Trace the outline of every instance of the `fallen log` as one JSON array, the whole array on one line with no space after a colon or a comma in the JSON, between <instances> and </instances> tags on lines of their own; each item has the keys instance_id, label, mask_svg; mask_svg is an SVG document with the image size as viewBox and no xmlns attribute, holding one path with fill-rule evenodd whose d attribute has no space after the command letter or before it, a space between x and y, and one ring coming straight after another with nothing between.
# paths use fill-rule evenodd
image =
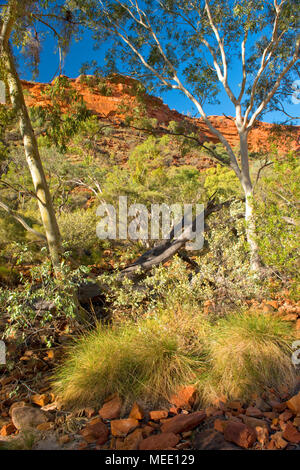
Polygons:
<instances>
[{"instance_id":1,"label":"fallen log","mask_svg":"<svg viewBox=\"0 0 300 470\"><path fill-rule=\"evenodd\" d=\"M224 207L228 207L233 201L233 199L215 205L215 198L213 197L208 202L207 206L202 213L197 216L193 220L182 232L178 237L175 237L179 226L183 227L183 220L171 230L167 240L155 247L147 251L142 255L133 263L120 271L120 278L127 277L134 277L139 272L144 273L152 269L153 267L166 262L170 259L184 247L187 242L191 241L191 236L194 232L199 218L204 216L204 220L211 214L220 210ZM204 231L207 231L208 227L207 224L204 224Z\"/></svg>"}]
</instances>

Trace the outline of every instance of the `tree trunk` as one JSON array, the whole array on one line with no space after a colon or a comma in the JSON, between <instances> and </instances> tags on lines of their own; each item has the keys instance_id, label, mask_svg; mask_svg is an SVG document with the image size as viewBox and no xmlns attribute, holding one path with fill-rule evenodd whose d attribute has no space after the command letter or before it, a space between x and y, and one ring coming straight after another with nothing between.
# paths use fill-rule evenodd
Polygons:
<instances>
[{"instance_id":1,"label":"tree trunk","mask_svg":"<svg viewBox=\"0 0 300 470\"><path fill-rule=\"evenodd\" d=\"M242 169L241 174L241 182L245 195L245 212L246 232L246 236L250 251L250 259L251 269L255 272L259 273L261 271L262 265L259 255L259 250L255 239L256 231L256 227L253 206L253 188L250 175L249 166L248 143L248 131L239 131L240 142L241 164Z\"/></svg>"},{"instance_id":2,"label":"tree trunk","mask_svg":"<svg viewBox=\"0 0 300 470\"><path fill-rule=\"evenodd\" d=\"M23 141L26 158L38 200L38 204L45 232L51 260L55 271L57 271L60 265L61 245L61 241L60 234L54 210L50 193L44 172L39 152L37 143L28 113L23 94L21 83L17 73L12 52L9 43L3 45L2 52L2 60L5 67L5 72L9 90L10 98L13 106L16 110L19 118L20 131Z\"/></svg>"},{"instance_id":3,"label":"tree trunk","mask_svg":"<svg viewBox=\"0 0 300 470\"><path fill-rule=\"evenodd\" d=\"M255 239L256 233L256 229L255 218L253 212L253 191L249 192L245 192L245 212L246 230L246 234L247 240L250 250L250 254L251 260L250 258L251 267L254 272L258 272L261 271L262 265L259 255L259 251L258 246Z\"/></svg>"}]
</instances>

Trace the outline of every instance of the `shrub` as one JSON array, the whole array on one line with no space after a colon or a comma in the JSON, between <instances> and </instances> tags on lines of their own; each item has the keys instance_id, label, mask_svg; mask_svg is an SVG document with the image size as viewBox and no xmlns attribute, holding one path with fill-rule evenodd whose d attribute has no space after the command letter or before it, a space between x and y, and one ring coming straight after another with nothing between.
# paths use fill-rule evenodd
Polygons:
<instances>
[{"instance_id":1,"label":"shrub","mask_svg":"<svg viewBox=\"0 0 300 470\"><path fill-rule=\"evenodd\" d=\"M245 313L229 315L218 322L211 331L209 342L211 365L206 378L200 385L204 399L209 402L223 395L227 398L242 399L250 399L253 393L261 393L269 387L279 391L283 385L292 388L295 384L295 372L291 359L291 346L293 335L292 328L288 323L273 315L267 314L245 312Z\"/></svg>"},{"instance_id":2,"label":"shrub","mask_svg":"<svg viewBox=\"0 0 300 470\"><path fill-rule=\"evenodd\" d=\"M5 247L13 241L20 241L24 240L26 233L25 229L14 219L5 212L0 210L0 245L1 249Z\"/></svg>"},{"instance_id":3,"label":"shrub","mask_svg":"<svg viewBox=\"0 0 300 470\"><path fill-rule=\"evenodd\" d=\"M262 259L265 264L279 275L284 280L293 278L294 282L293 286L295 291L299 290L298 286L299 280L299 226L300 174L299 156L291 153L283 159L276 157L274 159L274 164L265 175L262 179L260 185L255 203L257 219L257 239Z\"/></svg>"},{"instance_id":4,"label":"shrub","mask_svg":"<svg viewBox=\"0 0 300 470\"><path fill-rule=\"evenodd\" d=\"M97 86L98 89L101 95L106 96L111 96L113 92L112 91L111 86L110 88L106 82L104 82L100 81Z\"/></svg>"},{"instance_id":5,"label":"shrub","mask_svg":"<svg viewBox=\"0 0 300 470\"><path fill-rule=\"evenodd\" d=\"M29 338L32 342L37 338L43 338L42 342L49 346L53 343L57 325L62 320L68 320L69 324L75 326L77 322L79 310L78 302L75 294L77 291L78 284L84 282L88 271L87 267L81 266L77 269L72 271L66 264L62 263L60 273L63 282L58 281L52 277L52 270L50 261L47 261L42 264L34 267L30 270L30 277L26 276L26 280L22 279L22 273L20 277L24 282L13 290L0 288L0 314L6 321L4 335L5 338L12 337L20 343ZM45 300L45 306L37 307L38 303L44 303Z\"/></svg>"},{"instance_id":6,"label":"shrub","mask_svg":"<svg viewBox=\"0 0 300 470\"><path fill-rule=\"evenodd\" d=\"M73 255L81 257L85 254L93 255L96 259L100 259L101 249L101 243L96 234L96 229L97 219L95 214L95 210L91 209L86 210L80 209L82 210L76 210L72 212L63 212L58 218L58 222L64 243L65 249L72 251Z\"/></svg>"},{"instance_id":7,"label":"shrub","mask_svg":"<svg viewBox=\"0 0 300 470\"><path fill-rule=\"evenodd\" d=\"M0 286L3 285L8 285L12 284L17 281L18 277L18 273L16 271L0 264Z\"/></svg>"},{"instance_id":8,"label":"shrub","mask_svg":"<svg viewBox=\"0 0 300 470\"><path fill-rule=\"evenodd\" d=\"M109 326L99 325L97 329L79 338L75 345L70 348L66 361L57 370L54 383L54 391L62 398L66 405L75 406L99 405L106 397L116 392L129 401L138 399L154 406L164 403L181 385L196 384L203 402L209 403L224 394L227 398L236 398L249 399L253 392L259 393L268 387L279 389L284 384L290 386L294 384L295 375L290 356L291 328L283 321L270 315L262 315L245 313L232 315L215 323L210 323L195 309L177 307L177 309L158 310L136 322L130 321Z\"/></svg>"},{"instance_id":9,"label":"shrub","mask_svg":"<svg viewBox=\"0 0 300 470\"><path fill-rule=\"evenodd\" d=\"M68 405L86 405L90 403L98 404L109 395L117 392L124 398L130 400L138 398L154 405L166 400L169 396L179 385L194 382L199 369L204 368L205 354L203 346L203 340L204 326L191 315L185 312L178 312L155 316L140 320L137 324L131 322L110 326L99 325L96 330L80 338L70 350L67 360L57 371L54 389Z\"/></svg>"},{"instance_id":10,"label":"shrub","mask_svg":"<svg viewBox=\"0 0 300 470\"><path fill-rule=\"evenodd\" d=\"M227 167L224 167L220 165L216 165L218 166L210 168L205 171L206 178L204 186L208 195L211 195L217 191L217 196L220 201L224 201L233 197L234 196L241 196L240 184L233 170Z\"/></svg>"},{"instance_id":11,"label":"shrub","mask_svg":"<svg viewBox=\"0 0 300 470\"><path fill-rule=\"evenodd\" d=\"M199 272L195 273L188 264L176 255L166 266L159 266L152 269L148 276L139 281L138 290L132 281L125 279L121 286L118 280L118 274L106 273L101 276L102 282L110 286L108 301L112 309L112 316L120 318L130 315L134 318L145 315L155 309L181 305L202 310L206 302L210 302L210 312L217 316L222 315L245 306L246 300L264 297L267 289L262 283L255 280L250 270L247 254L245 248L244 223L240 218L234 226L227 226L228 215L221 212L214 215L212 223L209 219L210 232L206 234L206 242L198 258L192 257L199 267ZM241 202L235 206L232 205L232 216L241 211Z\"/></svg>"}]
</instances>

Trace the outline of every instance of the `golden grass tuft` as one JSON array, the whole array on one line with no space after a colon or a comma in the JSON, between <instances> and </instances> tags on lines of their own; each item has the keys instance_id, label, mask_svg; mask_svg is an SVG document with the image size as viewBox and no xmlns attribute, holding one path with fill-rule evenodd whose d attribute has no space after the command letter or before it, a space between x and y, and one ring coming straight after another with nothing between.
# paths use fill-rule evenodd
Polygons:
<instances>
[{"instance_id":1,"label":"golden grass tuft","mask_svg":"<svg viewBox=\"0 0 300 470\"><path fill-rule=\"evenodd\" d=\"M214 323L210 323L198 312L178 307L177 311L160 311L135 323L131 321L116 325L99 326L93 331L81 337L70 349L64 364L57 369L53 386L54 392L60 396L66 405L78 407L92 405L100 405L106 397L116 392L127 401L138 399L153 406L163 403L179 386L196 383L204 403L209 403L221 396L247 400L254 393L260 393L268 387L279 389L283 385L294 387L295 373L291 360L291 344L293 340L292 328L289 324L272 315L245 313L231 315Z\"/></svg>"},{"instance_id":2,"label":"golden grass tuft","mask_svg":"<svg viewBox=\"0 0 300 470\"><path fill-rule=\"evenodd\" d=\"M101 403L107 396L117 392L124 398L131 400L139 398L153 405L165 400L175 391L178 386L187 384L195 381L200 369L205 370L205 355L200 333L204 331L204 322L195 321L189 314L180 312L174 314L170 313L141 320L135 324L131 322L113 327L109 326L98 325L96 330L81 337L69 351L66 361L56 372L56 379L53 385L55 393L59 395L65 403L71 406L84 406Z\"/></svg>"},{"instance_id":3,"label":"golden grass tuft","mask_svg":"<svg viewBox=\"0 0 300 470\"><path fill-rule=\"evenodd\" d=\"M200 385L204 401L209 402L223 395L230 399L237 399L248 400L254 392L259 394L268 388L273 388L279 392L283 385L287 386L292 390L295 385L295 370L291 360L293 335L293 331L290 324L271 314L245 312L240 314L234 314L222 319L212 328L209 340L210 344L210 369Z\"/></svg>"}]
</instances>

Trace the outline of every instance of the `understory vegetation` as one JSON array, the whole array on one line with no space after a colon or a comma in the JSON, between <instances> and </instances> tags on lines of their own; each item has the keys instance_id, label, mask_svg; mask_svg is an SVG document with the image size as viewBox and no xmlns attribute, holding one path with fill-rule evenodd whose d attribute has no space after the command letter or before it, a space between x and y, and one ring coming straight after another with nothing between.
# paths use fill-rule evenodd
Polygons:
<instances>
[{"instance_id":1,"label":"understory vegetation","mask_svg":"<svg viewBox=\"0 0 300 470\"><path fill-rule=\"evenodd\" d=\"M206 149L195 146L192 139L171 135L152 135L123 127L117 128L90 115L78 102L70 114L63 115L64 126L57 125L58 108L52 109L52 122L47 115L48 110L30 110L61 234L64 253L59 276L54 277L44 239L44 233L30 176L19 145L9 144L9 159L3 151L0 196L0 335L12 348L8 348L7 371L15 372L19 356L35 348L44 351L62 348L64 358L50 374L54 391L67 406L86 406L100 403L108 396L117 392L128 402L138 399L152 405L164 404L180 386L194 384L199 392L199 404L209 404L220 398L249 400L253 394L276 390L279 394L283 385L293 389L296 371L291 361L292 343L295 337L295 324L279 314L279 292L291 305L299 300L298 204L300 199L299 156L294 151L282 157L277 151L250 155L251 174L255 183L256 240L264 267L263 276L255 276L251 270L244 217L244 201L239 182L233 171L211 159L208 166L201 167L200 162L211 158L211 148L226 160L226 153L221 144L208 144ZM100 240L96 233L98 218L95 211L102 202L118 208L119 196L127 196L129 205L138 202L150 209L153 203L215 204L215 209L205 220L204 248L196 252L181 250L170 260L132 278L120 278L121 270L159 242L151 240ZM13 141L16 130L14 116L7 116L6 139ZM99 290L85 300L78 292L96 284ZM126 157L117 145L119 141L130 143ZM111 91L95 80L101 94L108 96ZM171 122L168 131L178 131L179 124ZM60 98L76 101L73 92ZM275 307L263 308L264 302L277 303ZM51 95L61 92L61 87L54 88ZM149 130L156 124L150 119ZM192 128L188 137L195 136Z\"/></svg>"},{"instance_id":2,"label":"understory vegetation","mask_svg":"<svg viewBox=\"0 0 300 470\"><path fill-rule=\"evenodd\" d=\"M262 393L272 388L279 393L283 384L291 388L295 385L295 372L290 359L291 349L292 327L275 316L252 312L234 313L227 317L216 321L208 320L198 310L184 309L177 305L177 309L155 311L150 315L135 322L125 321L109 326L100 325L92 332L80 338L77 344L72 347L65 363L58 371L54 389L67 405L83 406L100 404L107 396L118 393L127 400L139 399L153 406L167 402L178 387L193 384L199 391L201 404L209 404L220 397L231 398L250 399L253 393Z\"/></svg>"}]
</instances>

